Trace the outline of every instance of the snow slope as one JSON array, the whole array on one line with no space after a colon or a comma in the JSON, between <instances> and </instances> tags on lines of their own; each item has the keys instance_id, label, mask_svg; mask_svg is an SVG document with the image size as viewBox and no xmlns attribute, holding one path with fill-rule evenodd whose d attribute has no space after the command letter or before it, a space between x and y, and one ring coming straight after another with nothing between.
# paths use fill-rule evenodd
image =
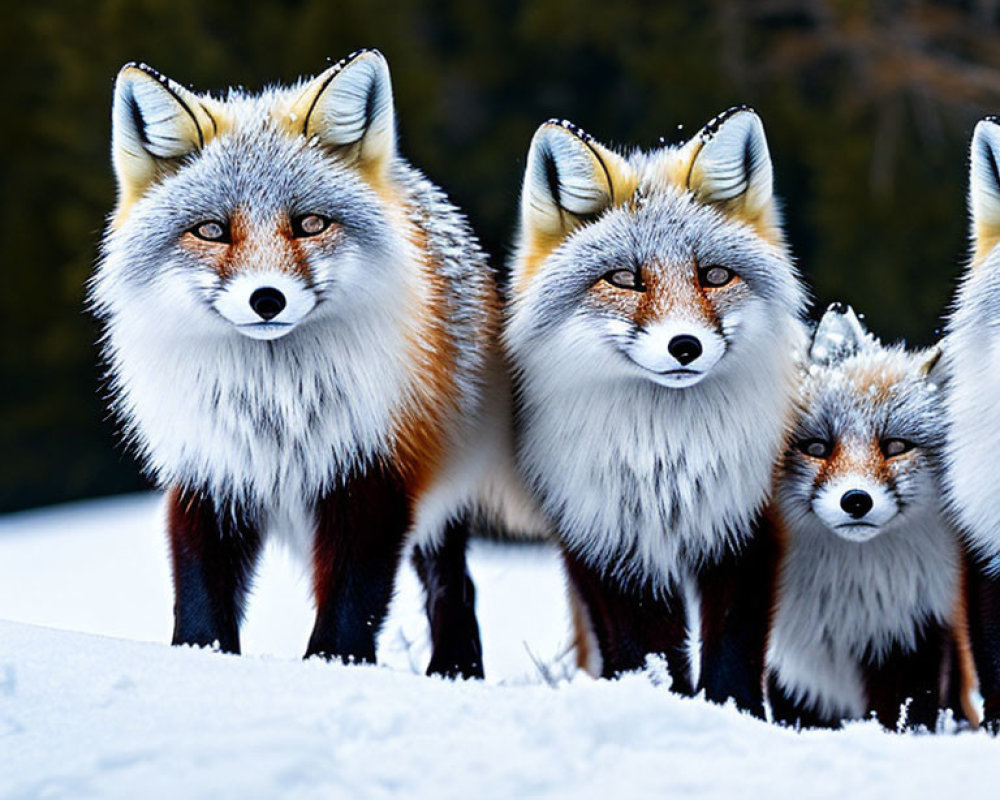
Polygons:
<instances>
[{"instance_id":1,"label":"snow slope","mask_svg":"<svg viewBox=\"0 0 1000 800\"><path fill-rule=\"evenodd\" d=\"M795 734L702 702L671 697L659 683L661 670L611 683L567 674L565 605L557 559L548 548L476 545L471 565L479 587L488 681L457 683L419 676L426 657L426 632L415 582L407 570L379 649L386 666L357 668L298 659L310 624L305 588L296 568L277 550L268 553L248 622L244 658L164 645L170 629L170 591L156 499L147 495L0 518L0 620L0 656L0 798L438 798L769 797L918 798L992 791L992 772L1000 743L982 734L903 736L885 734L871 722L842 731ZM535 660L545 666L551 685L544 680Z\"/></svg>"}]
</instances>

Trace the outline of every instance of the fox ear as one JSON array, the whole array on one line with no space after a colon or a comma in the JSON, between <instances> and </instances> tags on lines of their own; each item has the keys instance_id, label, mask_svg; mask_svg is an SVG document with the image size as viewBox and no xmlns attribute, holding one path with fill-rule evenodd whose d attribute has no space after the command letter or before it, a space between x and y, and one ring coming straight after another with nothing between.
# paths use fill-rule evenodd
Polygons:
<instances>
[{"instance_id":1,"label":"fox ear","mask_svg":"<svg viewBox=\"0 0 1000 800\"><path fill-rule=\"evenodd\" d=\"M830 365L856 354L870 343L871 338L852 308L842 303L836 302L830 305L815 329L809 353L811 362L815 364Z\"/></svg>"},{"instance_id":2,"label":"fox ear","mask_svg":"<svg viewBox=\"0 0 1000 800\"><path fill-rule=\"evenodd\" d=\"M383 55L378 50L358 50L327 70L308 84L293 104L291 118L307 138L315 137L319 142L351 163L380 176L392 161L396 152L394 105L389 67Z\"/></svg>"},{"instance_id":3,"label":"fox ear","mask_svg":"<svg viewBox=\"0 0 1000 800\"><path fill-rule=\"evenodd\" d=\"M196 95L144 64L130 63L122 68L116 79L112 115L112 156L119 189L119 212L138 199L157 178L175 168L178 159L204 146L207 136L214 134L214 120Z\"/></svg>"},{"instance_id":4,"label":"fox ear","mask_svg":"<svg viewBox=\"0 0 1000 800\"><path fill-rule=\"evenodd\" d=\"M557 240L564 237L581 224L597 215L616 201L615 176L623 173L624 161L579 128L565 121L552 120L539 127L531 141L521 195L521 220L523 231L530 236L540 236Z\"/></svg>"},{"instance_id":5,"label":"fox ear","mask_svg":"<svg viewBox=\"0 0 1000 800\"><path fill-rule=\"evenodd\" d=\"M943 349L940 344L931 348L923 353L924 357L920 367L920 374L929 382L935 384L940 384L944 380L946 372L946 359L943 358Z\"/></svg>"},{"instance_id":6,"label":"fox ear","mask_svg":"<svg viewBox=\"0 0 1000 800\"><path fill-rule=\"evenodd\" d=\"M978 123L973 134L970 151L970 177L969 200L972 225L972 233L976 258L981 257L988 253L1000 239L1000 117L987 117Z\"/></svg>"},{"instance_id":7,"label":"fox ear","mask_svg":"<svg viewBox=\"0 0 1000 800\"><path fill-rule=\"evenodd\" d=\"M773 212L773 170L763 126L759 117L753 110L746 107L737 107L724 112L707 124L699 135L701 145L693 159L688 177L688 187L702 202L717 205L752 223L763 221Z\"/></svg>"}]
</instances>

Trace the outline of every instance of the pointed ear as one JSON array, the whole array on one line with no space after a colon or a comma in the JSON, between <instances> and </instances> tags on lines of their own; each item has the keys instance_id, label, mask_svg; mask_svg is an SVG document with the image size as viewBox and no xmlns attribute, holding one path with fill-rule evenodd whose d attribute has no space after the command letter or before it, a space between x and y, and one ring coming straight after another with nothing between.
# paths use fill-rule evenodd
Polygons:
<instances>
[{"instance_id":1,"label":"pointed ear","mask_svg":"<svg viewBox=\"0 0 1000 800\"><path fill-rule=\"evenodd\" d=\"M923 360L920 367L920 373L929 382L935 384L940 384L944 381L946 373L946 361L943 357L943 349L941 345L937 345L923 352Z\"/></svg>"},{"instance_id":2,"label":"pointed ear","mask_svg":"<svg viewBox=\"0 0 1000 800\"><path fill-rule=\"evenodd\" d=\"M616 183L625 170L624 160L600 144L585 132L568 122L552 120L542 125L536 132L530 145L521 196L521 222L524 234L560 240L582 223L593 218L616 201Z\"/></svg>"},{"instance_id":3,"label":"pointed ear","mask_svg":"<svg viewBox=\"0 0 1000 800\"><path fill-rule=\"evenodd\" d=\"M378 50L359 50L332 67L306 85L291 109L291 119L300 125L300 131L308 138L314 137L326 147L351 163L378 176L383 175L396 153L394 106L390 74L386 60Z\"/></svg>"},{"instance_id":4,"label":"pointed ear","mask_svg":"<svg viewBox=\"0 0 1000 800\"><path fill-rule=\"evenodd\" d=\"M119 189L119 214L140 197L156 179L176 167L178 159L202 147L215 132L215 121L196 95L144 64L129 63L123 67L116 80L112 116L112 156Z\"/></svg>"},{"instance_id":5,"label":"pointed ear","mask_svg":"<svg viewBox=\"0 0 1000 800\"><path fill-rule=\"evenodd\" d=\"M688 177L688 187L702 202L719 206L751 223L769 222L768 217L774 213L773 190L773 170L762 122L754 111L746 107L737 107L724 112L707 124L699 135L701 145L693 159Z\"/></svg>"},{"instance_id":6,"label":"pointed ear","mask_svg":"<svg viewBox=\"0 0 1000 800\"><path fill-rule=\"evenodd\" d=\"M851 307L842 303L836 302L829 306L816 327L809 353L812 363L827 366L856 354L870 343L870 336Z\"/></svg>"},{"instance_id":7,"label":"pointed ear","mask_svg":"<svg viewBox=\"0 0 1000 800\"><path fill-rule=\"evenodd\" d=\"M976 258L984 256L1000 241L1000 117L987 117L978 123L973 134L970 151L970 178L969 199L974 247Z\"/></svg>"}]
</instances>

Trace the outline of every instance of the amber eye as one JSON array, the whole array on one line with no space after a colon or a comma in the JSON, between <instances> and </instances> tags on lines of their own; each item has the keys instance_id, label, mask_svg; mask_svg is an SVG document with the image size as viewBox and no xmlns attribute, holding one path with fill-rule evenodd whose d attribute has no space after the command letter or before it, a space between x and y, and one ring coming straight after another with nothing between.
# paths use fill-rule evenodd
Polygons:
<instances>
[{"instance_id":1,"label":"amber eye","mask_svg":"<svg viewBox=\"0 0 1000 800\"><path fill-rule=\"evenodd\" d=\"M214 220L210 220L199 223L188 231L196 237L205 241L214 242L226 243L230 242L230 232L227 224L223 222Z\"/></svg>"},{"instance_id":2,"label":"amber eye","mask_svg":"<svg viewBox=\"0 0 1000 800\"><path fill-rule=\"evenodd\" d=\"M601 279L617 288L641 292L646 290L637 271L626 269L617 269L604 274Z\"/></svg>"},{"instance_id":3,"label":"amber eye","mask_svg":"<svg viewBox=\"0 0 1000 800\"><path fill-rule=\"evenodd\" d=\"M314 236L321 233L329 227L331 223L331 219L315 214L307 214L293 218L292 222L293 232L296 237L307 237Z\"/></svg>"},{"instance_id":4,"label":"amber eye","mask_svg":"<svg viewBox=\"0 0 1000 800\"><path fill-rule=\"evenodd\" d=\"M906 440L898 438L884 439L881 444L883 455L887 458L892 458L908 452L914 448L914 444Z\"/></svg>"},{"instance_id":5,"label":"amber eye","mask_svg":"<svg viewBox=\"0 0 1000 800\"><path fill-rule=\"evenodd\" d=\"M718 288L726 285L733 281L736 276L732 270L718 265L712 265L699 269L699 279L702 286L714 288Z\"/></svg>"},{"instance_id":6,"label":"amber eye","mask_svg":"<svg viewBox=\"0 0 1000 800\"><path fill-rule=\"evenodd\" d=\"M796 446L799 451L810 457L818 459L824 459L828 458L832 451L832 444L826 440L815 438L800 441Z\"/></svg>"}]
</instances>

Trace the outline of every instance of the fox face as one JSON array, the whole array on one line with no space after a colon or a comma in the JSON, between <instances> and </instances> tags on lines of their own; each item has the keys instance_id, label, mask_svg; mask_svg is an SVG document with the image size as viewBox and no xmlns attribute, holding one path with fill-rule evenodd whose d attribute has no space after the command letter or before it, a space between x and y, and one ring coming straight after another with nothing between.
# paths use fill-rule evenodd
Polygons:
<instances>
[{"instance_id":1,"label":"fox face","mask_svg":"<svg viewBox=\"0 0 1000 800\"><path fill-rule=\"evenodd\" d=\"M644 380L672 389L685 389L721 373L733 354L747 348L740 341L758 336L776 313L795 313L802 302L801 290L788 263L774 208L770 159L760 119L749 109L736 109L715 120L686 145L621 157L568 123L547 123L537 132L530 148L522 202L521 240L514 272L514 311L511 334L527 342L558 338L576 354L574 361L594 377Z\"/></svg>"},{"instance_id":2,"label":"fox face","mask_svg":"<svg viewBox=\"0 0 1000 800\"><path fill-rule=\"evenodd\" d=\"M113 114L113 154L120 198L104 252L127 254L127 258L110 263L98 278L95 298L99 306L133 303L140 294L149 311L194 335L276 340L318 320L350 316L362 309L385 302L385 290L394 280L387 262L407 244L393 232L393 220L380 196L394 157L394 127L391 88L386 63L377 52L358 52L307 84L254 97L233 94L226 100L196 95L143 65L126 65L117 78Z\"/></svg>"},{"instance_id":3,"label":"fox face","mask_svg":"<svg viewBox=\"0 0 1000 800\"><path fill-rule=\"evenodd\" d=\"M928 504L934 502L936 459L941 444L942 412L932 371L941 353L909 353L901 347L885 347L866 331L852 309L835 303L824 315L815 332L802 385L797 426L779 478L778 499L793 525L812 515L837 536L853 542L864 542L918 514L926 514Z\"/></svg>"}]
</instances>

